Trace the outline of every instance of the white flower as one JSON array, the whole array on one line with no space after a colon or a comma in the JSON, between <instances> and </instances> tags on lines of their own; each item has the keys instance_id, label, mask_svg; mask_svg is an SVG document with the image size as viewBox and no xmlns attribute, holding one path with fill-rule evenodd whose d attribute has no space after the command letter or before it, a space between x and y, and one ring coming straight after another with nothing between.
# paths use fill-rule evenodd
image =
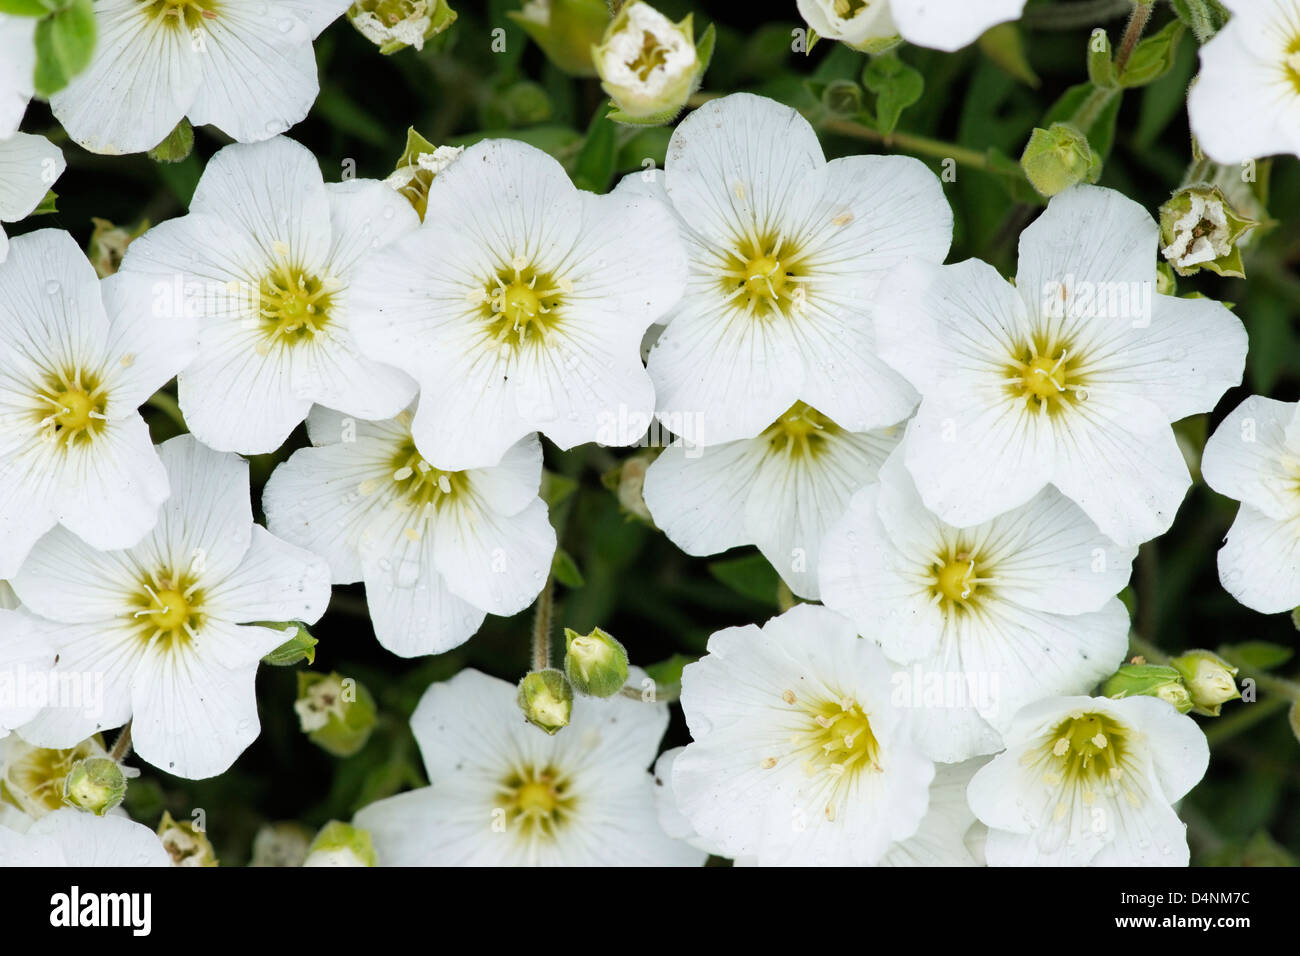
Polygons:
<instances>
[{"instance_id":1,"label":"white flower","mask_svg":"<svg viewBox=\"0 0 1300 956\"><path fill-rule=\"evenodd\" d=\"M1260 396L1250 396L1225 418L1205 445L1201 465L1205 482L1218 492L1242 503L1217 559L1222 586L1244 605L1262 613L1289 611L1300 605L1300 419L1300 403L1287 403Z\"/></svg>"},{"instance_id":2,"label":"white flower","mask_svg":"<svg viewBox=\"0 0 1300 956\"><path fill-rule=\"evenodd\" d=\"M644 499L656 524L682 549L693 555L714 554L741 545L755 543L796 595L814 600L818 598L817 565L824 534L843 514L853 493L874 480L880 466L901 437L902 427L865 433L851 433L803 403L797 403L756 438L701 448L677 444L666 449L646 470Z\"/></svg>"},{"instance_id":3,"label":"white flower","mask_svg":"<svg viewBox=\"0 0 1300 956\"><path fill-rule=\"evenodd\" d=\"M46 641L40 622L24 611L15 609L16 601L7 582L0 582L0 738L4 738L34 717L48 701L49 673L55 662L55 653Z\"/></svg>"},{"instance_id":4,"label":"white flower","mask_svg":"<svg viewBox=\"0 0 1300 956\"><path fill-rule=\"evenodd\" d=\"M317 401L351 415L378 419L397 415L413 398L416 386L405 374L362 357L353 341L349 288L366 253L414 229L419 223L413 208L379 181L359 179L325 185L316 160L307 149L285 137L264 143L228 146L212 158L197 186L189 215L158 225L130 245L120 271L153 277L171 314L199 314L199 355L179 376L179 404L193 433L206 444L219 450L261 454L277 449Z\"/></svg>"},{"instance_id":5,"label":"white flower","mask_svg":"<svg viewBox=\"0 0 1300 956\"><path fill-rule=\"evenodd\" d=\"M3 229L3 222L16 222L30 215L41 203L54 183L66 168L66 162L60 149L44 137L22 133L15 133L8 138L0 137L0 263L7 257L8 240Z\"/></svg>"},{"instance_id":6,"label":"white flower","mask_svg":"<svg viewBox=\"0 0 1300 956\"><path fill-rule=\"evenodd\" d=\"M674 762L672 787L680 810L701 837L728 857L754 857L760 865L874 865L895 845L915 834L924 815L935 766L914 747L904 715L890 700L890 666L874 643L858 638L852 623L820 606L801 604L759 626L725 628L710 637L707 655L683 670L681 702L693 741Z\"/></svg>"},{"instance_id":7,"label":"white flower","mask_svg":"<svg viewBox=\"0 0 1300 956\"><path fill-rule=\"evenodd\" d=\"M677 25L647 3L634 0L622 7L607 29L601 43L591 49L594 65L604 88L620 112L632 118L669 120L682 108L694 85L700 66L689 17Z\"/></svg>"},{"instance_id":8,"label":"white flower","mask_svg":"<svg viewBox=\"0 0 1300 956\"><path fill-rule=\"evenodd\" d=\"M915 262L897 272L881 291L875 316L881 354L923 394L901 448L925 505L958 528L980 523L1030 500L1049 482L1077 503L1107 537L1124 546L1136 545L1167 530L1191 480L1169 423L1212 408L1226 389L1240 382L1247 344L1243 326L1223 305L1207 299L1180 299L1155 293L1158 228L1145 210L1115 191L1078 185L1054 197L1043 214L1021 235L1019 270L1013 287L988 264L975 260L938 268Z\"/></svg>"},{"instance_id":9,"label":"white flower","mask_svg":"<svg viewBox=\"0 0 1300 956\"><path fill-rule=\"evenodd\" d=\"M1187 196L1189 204L1188 212L1172 223L1173 241L1160 253L1176 267L1186 269L1229 255L1232 251L1231 231L1223 201L1199 192L1189 192Z\"/></svg>"},{"instance_id":10,"label":"white flower","mask_svg":"<svg viewBox=\"0 0 1300 956\"><path fill-rule=\"evenodd\" d=\"M195 353L193 321L162 321L153 314L149 286L118 275L101 282L71 236L64 231L42 230L13 239L7 261L0 268L0 371L0 521L0 577L13 577L35 540L58 523L100 550L133 546L155 523L160 503L168 496L168 481L137 408L176 374Z\"/></svg>"},{"instance_id":11,"label":"white flower","mask_svg":"<svg viewBox=\"0 0 1300 956\"><path fill-rule=\"evenodd\" d=\"M970 866L981 865L973 846L985 831L968 806L966 792L971 777L986 761L972 760L961 764L936 765L934 779L929 789L928 808L916 831L911 837L893 844L876 866ZM666 833L714 855L724 855L696 833L689 820L680 811L673 788L673 768L677 758L686 748L678 747L663 753L655 764L656 808L660 824ZM743 857L735 861L736 865L757 865L755 857Z\"/></svg>"},{"instance_id":12,"label":"white flower","mask_svg":"<svg viewBox=\"0 0 1300 956\"><path fill-rule=\"evenodd\" d=\"M118 154L142 152L160 144L184 118L196 125L212 124L239 142L257 142L283 132L305 117L320 90L312 41L349 6L351 0L99 0L94 4L98 37L90 65L50 99L54 115L78 144L95 153Z\"/></svg>"},{"instance_id":13,"label":"white flower","mask_svg":"<svg viewBox=\"0 0 1300 956\"><path fill-rule=\"evenodd\" d=\"M684 274L684 254L671 216L654 200L624 195L596 196L576 189L558 162L535 148L510 140L488 140L471 147L432 181L423 226L365 260L354 283L350 302L356 338L367 355L410 372L421 385L421 400L412 426L421 454L440 469L463 469L495 464L512 444L538 430L565 449L601 438L603 428L622 411L642 418L643 432L653 410L653 389L638 354L644 330L679 298Z\"/></svg>"},{"instance_id":14,"label":"white flower","mask_svg":"<svg viewBox=\"0 0 1300 956\"><path fill-rule=\"evenodd\" d=\"M0 140L6 139L17 131L34 91L34 74L36 62L34 36L37 19L33 17L0 14Z\"/></svg>"},{"instance_id":15,"label":"white flower","mask_svg":"<svg viewBox=\"0 0 1300 956\"><path fill-rule=\"evenodd\" d=\"M123 816L111 815L100 817L67 807L47 814L22 832L0 825L0 867L170 867L171 860L158 837L152 830Z\"/></svg>"},{"instance_id":16,"label":"white flower","mask_svg":"<svg viewBox=\"0 0 1300 956\"><path fill-rule=\"evenodd\" d=\"M1221 0L1233 15L1220 32L1200 48L1201 71L1189 95L1188 110L1192 130L1205 154L1219 163L1237 163L1281 153L1300 154L1300 0Z\"/></svg>"},{"instance_id":17,"label":"white flower","mask_svg":"<svg viewBox=\"0 0 1300 956\"><path fill-rule=\"evenodd\" d=\"M383 9L362 10L357 3L349 14L353 24L360 33L386 53L409 46L422 51L427 36L432 35L435 14L440 20L439 32L449 26L455 15L447 19L449 13L442 0L403 0L397 4L383 4Z\"/></svg>"},{"instance_id":18,"label":"white flower","mask_svg":"<svg viewBox=\"0 0 1300 956\"><path fill-rule=\"evenodd\" d=\"M465 147L444 146L437 146L432 152L421 152L416 155L414 164L400 166L383 181L389 186L399 191L410 184L421 171L429 173L431 178L448 168L465 151Z\"/></svg>"},{"instance_id":19,"label":"white flower","mask_svg":"<svg viewBox=\"0 0 1300 956\"><path fill-rule=\"evenodd\" d=\"M617 696L604 700L583 697L575 703L570 724L553 737L526 723L515 702L515 686L473 670L463 670L449 681L429 687L411 719L431 786L372 803L357 814L354 824L370 832L380 865L692 866L702 864L706 854L666 835L657 824L650 768L668 722L667 706Z\"/></svg>"},{"instance_id":20,"label":"white flower","mask_svg":"<svg viewBox=\"0 0 1300 956\"><path fill-rule=\"evenodd\" d=\"M384 422L355 421L318 406L308 418L308 432L315 447L298 450L270 476L263 502L270 531L328 560L334 583L345 584L363 580L376 636L385 647L401 656L441 653L461 644L476 632L487 612L511 616L528 606L545 584L557 540L538 492L542 466L541 444L531 435L510 448L498 466L451 473L431 466L414 447L408 411Z\"/></svg>"},{"instance_id":21,"label":"white flower","mask_svg":"<svg viewBox=\"0 0 1300 956\"><path fill-rule=\"evenodd\" d=\"M824 603L847 616L901 668L894 678L894 704L911 709L917 740L932 759L951 762L1001 749L1001 734L1019 708L1045 696L1088 691L1122 664L1128 644L1129 615L1115 595L1127 584L1136 548L1116 548L1075 505L1054 489L1045 488L1026 504L980 525L958 530L927 511L897 453L882 466L879 483L857 492L846 515L824 539L820 572Z\"/></svg>"},{"instance_id":22,"label":"white flower","mask_svg":"<svg viewBox=\"0 0 1300 956\"><path fill-rule=\"evenodd\" d=\"M844 42L853 47L874 52L892 45L901 37L916 45L947 51L955 51L973 42L987 29L997 24L1020 18L1026 0L798 0L798 10L819 36Z\"/></svg>"},{"instance_id":23,"label":"white flower","mask_svg":"<svg viewBox=\"0 0 1300 956\"><path fill-rule=\"evenodd\" d=\"M151 535L129 550L100 552L58 528L38 543L12 585L25 606L53 623L47 636L60 655L54 672L72 683L102 682L100 707L51 706L20 731L25 739L42 747L71 747L99 730L132 722L132 740L139 757L174 775L197 779L224 772L260 731L253 683L260 659L285 641L283 632L251 622L316 621L329 600L329 573L324 561L271 535L252 521L247 461L206 448L186 434L157 447L173 488Z\"/></svg>"},{"instance_id":24,"label":"white flower","mask_svg":"<svg viewBox=\"0 0 1300 956\"><path fill-rule=\"evenodd\" d=\"M976 774L967 792L972 810L990 828L985 848L989 866L1186 866L1189 858L1184 826L1171 806L1200 781L1208 765L1209 751L1205 736L1194 722L1160 699L1149 697L1124 698L1057 697L1038 701L1018 713L1007 736L1007 749Z\"/></svg>"},{"instance_id":25,"label":"white flower","mask_svg":"<svg viewBox=\"0 0 1300 956\"><path fill-rule=\"evenodd\" d=\"M949 249L952 218L938 179L917 160L894 156L855 156L826 162L812 126L791 108L750 94L733 94L698 108L677 127L669 144L662 193L680 218L691 269L686 293L653 347L648 362L661 421L693 443L712 444L755 437L797 401L803 401L850 431L863 432L897 423L911 414L917 395L877 357L869 312L879 280L908 255L940 263ZM625 180L627 192L651 190L636 173Z\"/></svg>"}]
</instances>

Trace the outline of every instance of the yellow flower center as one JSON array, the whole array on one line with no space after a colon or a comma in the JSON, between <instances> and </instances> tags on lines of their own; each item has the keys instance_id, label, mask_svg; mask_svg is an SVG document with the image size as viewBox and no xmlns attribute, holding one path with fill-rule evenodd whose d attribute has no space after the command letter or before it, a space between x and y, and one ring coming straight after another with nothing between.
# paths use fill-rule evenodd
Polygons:
<instances>
[{"instance_id":1,"label":"yellow flower center","mask_svg":"<svg viewBox=\"0 0 1300 956\"><path fill-rule=\"evenodd\" d=\"M932 578L930 586L933 601L949 614L969 610L978 605L978 592L992 582L979 556L966 547L958 545L937 556L929 568Z\"/></svg>"},{"instance_id":2,"label":"yellow flower center","mask_svg":"<svg viewBox=\"0 0 1300 956\"><path fill-rule=\"evenodd\" d=\"M664 66L668 55L668 48L659 43L658 39L649 31L643 31L642 46L636 57L632 60L626 62L627 68L637 76L640 81L646 82L653 71Z\"/></svg>"},{"instance_id":3,"label":"yellow flower center","mask_svg":"<svg viewBox=\"0 0 1300 956\"><path fill-rule=\"evenodd\" d=\"M330 320L330 312L338 283L331 279L322 279L289 262L285 254L279 260L262 280L259 289L259 314L265 339L257 350L264 355L277 340L291 345L313 338L323 330Z\"/></svg>"},{"instance_id":4,"label":"yellow flower center","mask_svg":"<svg viewBox=\"0 0 1300 956\"><path fill-rule=\"evenodd\" d=\"M571 281L538 270L522 258L515 258L509 266L501 269L480 289L472 290L471 299L481 304L487 335L501 345L516 350L530 343L546 344L550 333L558 327L561 321L558 311L565 295L574 291Z\"/></svg>"},{"instance_id":5,"label":"yellow flower center","mask_svg":"<svg viewBox=\"0 0 1300 956\"><path fill-rule=\"evenodd\" d=\"M107 396L91 374L79 370L69 373L61 373L52 377L37 395L39 407L37 424L46 438L66 446L90 440L104 427Z\"/></svg>"},{"instance_id":6,"label":"yellow flower center","mask_svg":"<svg viewBox=\"0 0 1300 956\"><path fill-rule=\"evenodd\" d=\"M761 437L767 440L772 453L784 454L794 457L812 457L825 450L827 440L842 431L837 424L802 401L796 403L762 433Z\"/></svg>"},{"instance_id":7,"label":"yellow flower center","mask_svg":"<svg viewBox=\"0 0 1300 956\"><path fill-rule=\"evenodd\" d=\"M1011 356L1007 369L1005 381L1010 394L1025 401L1030 410L1054 415L1086 399L1087 391L1084 385L1083 363L1065 342L1052 342L1035 337Z\"/></svg>"},{"instance_id":8,"label":"yellow flower center","mask_svg":"<svg viewBox=\"0 0 1300 956\"><path fill-rule=\"evenodd\" d=\"M139 608L132 614L140 639L147 642L158 640L172 646L183 646L196 637L201 618L198 608L202 600L197 584L187 577L178 577L161 571L142 583L135 602Z\"/></svg>"},{"instance_id":9,"label":"yellow flower center","mask_svg":"<svg viewBox=\"0 0 1300 956\"><path fill-rule=\"evenodd\" d=\"M1296 33L1291 40L1286 49L1282 66L1284 74L1298 96L1300 96L1300 33Z\"/></svg>"},{"instance_id":10,"label":"yellow flower center","mask_svg":"<svg viewBox=\"0 0 1300 956\"><path fill-rule=\"evenodd\" d=\"M519 825L526 836L553 836L572 814L576 803L569 781L552 766L539 767L525 766L507 776L500 785L498 795L505 811L507 824L512 827Z\"/></svg>"},{"instance_id":11,"label":"yellow flower center","mask_svg":"<svg viewBox=\"0 0 1300 956\"><path fill-rule=\"evenodd\" d=\"M843 20L851 20L870 7L870 0L834 0L833 7L835 14Z\"/></svg>"},{"instance_id":12,"label":"yellow flower center","mask_svg":"<svg viewBox=\"0 0 1300 956\"><path fill-rule=\"evenodd\" d=\"M759 237L752 234L737 241L734 249L727 252L720 268L724 292L730 300L739 303L751 317L767 319L780 315L790 318L802 312L806 304L807 267L799 247L778 234Z\"/></svg>"},{"instance_id":13,"label":"yellow flower center","mask_svg":"<svg viewBox=\"0 0 1300 956\"><path fill-rule=\"evenodd\" d=\"M393 458L392 480L397 484L399 494L413 507L439 509L446 505L458 494L468 490L468 480L465 472L440 470L430 465L417 450L413 440L407 440Z\"/></svg>"},{"instance_id":14,"label":"yellow flower center","mask_svg":"<svg viewBox=\"0 0 1300 956\"><path fill-rule=\"evenodd\" d=\"M1067 816L1075 797L1086 807L1093 804L1099 795L1123 795L1134 807L1142 803L1139 794L1125 784L1133 754L1133 734L1128 728L1106 713L1076 711L1052 729L1039 749L1027 752L1021 762L1041 773L1042 782L1062 794L1054 809L1054 819L1061 820Z\"/></svg>"},{"instance_id":15,"label":"yellow flower center","mask_svg":"<svg viewBox=\"0 0 1300 956\"><path fill-rule=\"evenodd\" d=\"M147 16L155 20L159 20L166 26L178 29L183 28L190 33L201 26L204 20L212 20L216 18L220 0L136 0L144 8Z\"/></svg>"}]
</instances>

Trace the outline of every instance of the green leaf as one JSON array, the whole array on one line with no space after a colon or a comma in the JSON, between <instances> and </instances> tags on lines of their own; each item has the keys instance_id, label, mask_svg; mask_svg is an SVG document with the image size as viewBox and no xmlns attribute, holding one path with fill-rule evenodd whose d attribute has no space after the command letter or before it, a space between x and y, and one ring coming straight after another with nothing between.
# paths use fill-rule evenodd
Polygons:
<instances>
[{"instance_id":1,"label":"green leaf","mask_svg":"<svg viewBox=\"0 0 1300 956\"><path fill-rule=\"evenodd\" d=\"M253 622L261 626L284 632L291 635L287 641L262 658L263 663L274 666L291 666L305 660L309 665L314 664L316 649L319 642L301 622Z\"/></svg>"},{"instance_id":2,"label":"green leaf","mask_svg":"<svg viewBox=\"0 0 1300 956\"><path fill-rule=\"evenodd\" d=\"M1175 15L1192 30L1199 43L1204 43L1225 25L1229 17L1228 11L1216 0L1170 0Z\"/></svg>"},{"instance_id":3,"label":"green leaf","mask_svg":"<svg viewBox=\"0 0 1300 956\"><path fill-rule=\"evenodd\" d=\"M878 129L886 136L894 130L903 111L920 99L924 89L924 80L920 72L909 66L893 53L874 56L863 70L862 84L876 94L876 116Z\"/></svg>"},{"instance_id":4,"label":"green leaf","mask_svg":"<svg viewBox=\"0 0 1300 956\"><path fill-rule=\"evenodd\" d=\"M1172 69L1176 57L1179 41L1187 29L1181 21L1174 20L1159 32L1141 41L1118 76L1118 81L1121 86L1130 88L1144 86L1162 77Z\"/></svg>"},{"instance_id":5,"label":"green leaf","mask_svg":"<svg viewBox=\"0 0 1300 956\"><path fill-rule=\"evenodd\" d=\"M35 36L37 59L35 74L35 89L37 94L46 99L66 87L71 80L89 64L96 43L96 22L92 0L74 0L65 7L37 24Z\"/></svg>"},{"instance_id":6,"label":"green leaf","mask_svg":"<svg viewBox=\"0 0 1300 956\"><path fill-rule=\"evenodd\" d=\"M570 554L563 549L557 549L552 562L551 573L555 580L569 588L576 589L584 586L585 580L576 562Z\"/></svg>"},{"instance_id":7,"label":"green leaf","mask_svg":"<svg viewBox=\"0 0 1300 956\"><path fill-rule=\"evenodd\" d=\"M1221 654L1247 671L1267 671L1275 669L1290 660L1294 653L1293 649L1267 641L1251 641L1233 645L1222 645Z\"/></svg>"},{"instance_id":8,"label":"green leaf","mask_svg":"<svg viewBox=\"0 0 1300 956\"><path fill-rule=\"evenodd\" d=\"M1087 69L1090 81L1097 86L1107 88L1115 88L1118 84L1110 42L1104 30L1098 30L1093 33L1088 45Z\"/></svg>"},{"instance_id":9,"label":"green leaf","mask_svg":"<svg viewBox=\"0 0 1300 956\"><path fill-rule=\"evenodd\" d=\"M33 216L56 213L58 196L53 190L49 190L38 206L34 209L30 215Z\"/></svg>"},{"instance_id":10,"label":"green leaf","mask_svg":"<svg viewBox=\"0 0 1300 956\"><path fill-rule=\"evenodd\" d=\"M775 570L761 554L757 553L740 558L711 562L708 566L710 573L718 580L739 594L756 601L776 606L779 583L779 578Z\"/></svg>"},{"instance_id":11,"label":"green leaf","mask_svg":"<svg viewBox=\"0 0 1300 956\"><path fill-rule=\"evenodd\" d=\"M617 158L616 135L617 126L598 109L589 126L585 141L576 161L572 178L577 188L603 194L608 188L614 173Z\"/></svg>"},{"instance_id":12,"label":"green leaf","mask_svg":"<svg viewBox=\"0 0 1300 956\"><path fill-rule=\"evenodd\" d=\"M58 0L19 0L0 0L0 13L18 16L31 17L43 17L49 14L53 8L51 4L57 4Z\"/></svg>"},{"instance_id":13,"label":"green leaf","mask_svg":"<svg viewBox=\"0 0 1300 956\"><path fill-rule=\"evenodd\" d=\"M1025 50L1023 35L1018 25L1012 21L994 26L981 35L977 42L980 49L988 58L1004 71L1031 88L1039 88L1041 81L1028 61Z\"/></svg>"}]
</instances>

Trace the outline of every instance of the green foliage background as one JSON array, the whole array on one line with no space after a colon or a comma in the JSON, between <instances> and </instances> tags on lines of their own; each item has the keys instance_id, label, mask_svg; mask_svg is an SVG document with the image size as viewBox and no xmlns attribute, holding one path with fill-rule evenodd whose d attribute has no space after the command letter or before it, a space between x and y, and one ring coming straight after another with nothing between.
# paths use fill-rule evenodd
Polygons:
<instances>
[{"instance_id":1,"label":"green foliage background","mask_svg":"<svg viewBox=\"0 0 1300 956\"><path fill-rule=\"evenodd\" d=\"M901 112L892 145L857 122L898 110L896 87L880 95L863 86L867 56L822 40L807 54L792 52L792 31L802 26L792 3L665 2L656 5L675 19L694 11L697 36L713 22L718 31L714 57L701 91L706 95L750 89L799 108L818 126L828 157L862 152L909 152L918 136L955 145L962 161L945 191L955 213L954 261L977 256L1014 275L1018 235L1041 208L1014 164L1032 131L1072 86L1085 82L1089 28L1043 29L1045 1L1031 3L1022 24L1000 38L1023 40L1023 63L1009 70L977 45L955 54L905 47L900 59L923 77L923 93ZM461 19L423 50L382 56L343 20L331 26L316 43L322 91L307 121L289 132L316 152L327 180L339 180L351 163L357 176L384 178L402 151L409 125L434 142L464 144L486 136L518 137L557 156L586 189L607 190L618 176L641 169L644 158L661 166L671 129L615 127L603 118L605 100L596 80L574 79L554 68L505 15L519 0L453 3ZM381 708L380 727L357 756L337 760L300 734L293 710L295 668L263 667L258 680L262 734L229 772L208 782L179 781L147 766L131 787L127 809L142 822L155 824L165 808L180 820L198 806L207 812L207 828L224 864L248 860L251 839L262 822L297 819L312 827L349 816L364 803L424 782L419 757L405 721L428 684L468 665L516 681L528 667L531 614L489 619L476 637L457 651L433 658L402 660L375 643L365 611L361 585L337 588L328 614L313 630L320 641L315 670L335 670L370 687ZM556 624L584 632L599 624L625 643L635 665L700 654L711 631L777 613L777 577L752 548L707 560L687 558L654 529L626 514L600 478L631 453L591 446L565 453L547 447L547 468L562 477L552 491L572 490L551 512L581 586L557 585ZM1212 737L1211 772L1184 805L1195 863L1276 863L1300 852L1300 745L1288 727L1285 710L1264 691L1257 704L1229 703L1222 718L1201 719ZM1143 548L1128 596L1136 628L1145 639L1165 650L1266 640L1293 649L1297 632L1286 615L1263 616L1239 606L1218 584L1214 555L1236 507L1198 481L1171 532ZM1294 321L1300 303L1300 163L1289 157L1260 164L1270 181L1269 211L1278 224L1247 252L1247 281L1203 274L1179 282L1179 294L1195 291L1235 304L1251 335L1245 386L1228 394L1208 422L1194 422L1182 431L1203 441L1205 430L1252 391L1287 400L1300 399L1300 350ZM12 229L67 228L85 243L94 216L132 227L143 218L153 223L183 213L206 160L225 141L211 128L198 131L195 153L177 165L156 164L145 157L96 157L69 143L44 106L34 103L24 129L47 133L63 146L70 167L55 187L60 195L58 213L35 217ZM1154 83L1124 92L1101 126L1114 119L1113 141L1099 182L1138 200L1152 212L1180 185L1191 157L1184 94L1196 70L1196 42L1189 33L1181 36L1171 69ZM277 455L253 458L254 502L271 470L307 439L301 428ZM178 429L161 411L146 410L157 441ZM666 745L685 743L685 725L676 711ZM492 29L505 29L506 52L491 53ZM1161 3L1148 37L1173 19ZM1103 24L1116 41L1125 20L1111 17ZM921 156L938 173L942 148ZM1106 129L1093 129L1094 147L1112 138ZM879 76L867 74L867 87L883 88Z\"/></svg>"}]
</instances>

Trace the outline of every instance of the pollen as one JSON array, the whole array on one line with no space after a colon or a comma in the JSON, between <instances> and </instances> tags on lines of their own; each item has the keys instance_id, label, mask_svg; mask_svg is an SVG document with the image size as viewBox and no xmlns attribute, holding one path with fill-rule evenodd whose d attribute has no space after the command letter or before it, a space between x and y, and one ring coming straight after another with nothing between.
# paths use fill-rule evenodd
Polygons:
<instances>
[{"instance_id":1,"label":"pollen","mask_svg":"<svg viewBox=\"0 0 1300 956\"><path fill-rule=\"evenodd\" d=\"M489 338L501 345L514 350L530 345L545 345L561 322L560 312L564 297L572 293L574 288L571 279L540 271L522 257L514 257L508 266L501 268L480 288L473 289L467 299L479 305Z\"/></svg>"},{"instance_id":2,"label":"pollen","mask_svg":"<svg viewBox=\"0 0 1300 956\"><path fill-rule=\"evenodd\" d=\"M141 582L134 600L137 609L132 612L132 620L139 638L147 643L160 642L169 647L183 646L197 637L202 618L201 608L203 595L195 579L188 573L176 573L164 569L147 575Z\"/></svg>"},{"instance_id":3,"label":"pollen","mask_svg":"<svg viewBox=\"0 0 1300 956\"><path fill-rule=\"evenodd\" d=\"M933 602L941 606L946 613L960 613L971 609L976 606L993 579L984 559L968 546L958 542L936 555L929 567L930 589Z\"/></svg>"},{"instance_id":4,"label":"pollen","mask_svg":"<svg viewBox=\"0 0 1300 956\"><path fill-rule=\"evenodd\" d=\"M144 8L147 17L159 21L168 28L191 32L200 27L205 20L211 21L218 17L220 6L219 0L137 0L138 4Z\"/></svg>"},{"instance_id":5,"label":"pollen","mask_svg":"<svg viewBox=\"0 0 1300 956\"><path fill-rule=\"evenodd\" d=\"M399 446L393 457L391 475L397 493L411 508L440 510L468 491L468 480L465 472L450 472L436 469L427 462L416 448L413 439L408 439ZM416 528L407 528L404 535L411 541L419 540L421 532Z\"/></svg>"},{"instance_id":6,"label":"pollen","mask_svg":"<svg viewBox=\"0 0 1300 956\"><path fill-rule=\"evenodd\" d=\"M828 440L840 434L842 430L835 422L800 400L793 405L761 434L760 438L767 441L770 453L795 458L811 458L825 451Z\"/></svg>"},{"instance_id":7,"label":"pollen","mask_svg":"<svg viewBox=\"0 0 1300 956\"><path fill-rule=\"evenodd\" d=\"M739 305L748 317L766 320L783 316L789 318L797 316L806 309L807 297L808 267L799 245L778 234L762 236L753 233L736 241L733 249L727 251L719 269L723 292L727 300Z\"/></svg>"},{"instance_id":8,"label":"pollen","mask_svg":"<svg viewBox=\"0 0 1300 956\"><path fill-rule=\"evenodd\" d=\"M1085 805L1095 802L1099 793L1117 794L1117 782L1123 777L1123 766L1131 755L1131 734L1125 726L1107 714L1095 712L1089 713L1079 712L1068 717L1049 732L1048 742L1040 752L1039 760L1047 766L1044 781L1077 793Z\"/></svg>"},{"instance_id":9,"label":"pollen","mask_svg":"<svg viewBox=\"0 0 1300 956\"><path fill-rule=\"evenodd\" d=\"M505 811L508 826L520 828L525 836L532 838L539 836L553 837L572 815L576 803L569 780L554 767L549 765L540 767L525 764L506 777L498 787L498 796Z\"/></svg>"},{"instance_id":10,"label":"pollen","mask_svg":"<svg viewBox=\"0 0 1300 956\"><path fill-rule=\"evenodd\" d=\"M66 447L90 441L103 428L106 418L107 395L95 376L83 370L76 369L51 376L36 394L36 425L43 439L56 442Z\"/></svg>"},{"instance_id":11,"label":"pollen","mask_svg":"<svg viewBox=\"0 0 1300 956\"><path fill-rule=\"evenodd\" d=\"M1006 369L1004 382L1010 396L1025 402L1029 410L1047 415L1054 415L1076 404L1086 400L1085 369L1080 357L1068 343L1049 341L1042 337L1034 337L1011 356Z\"/></svg>"},{"instance_id":12,"label":"pollen","mask_svg":"<svg viewBox=\"0 0 1300 956\"><path fill-rule=\"evenodd\" d=\"M276 243L277 261L261 282L259 289L258 314L264 338L259 344L259 354L267 354L274 343L293 345L311 340L323 333L330 321L334 293L340 288L338 281L330 277L321 278L293 262L284 243Z\"/></svg>"}]
</instances>

